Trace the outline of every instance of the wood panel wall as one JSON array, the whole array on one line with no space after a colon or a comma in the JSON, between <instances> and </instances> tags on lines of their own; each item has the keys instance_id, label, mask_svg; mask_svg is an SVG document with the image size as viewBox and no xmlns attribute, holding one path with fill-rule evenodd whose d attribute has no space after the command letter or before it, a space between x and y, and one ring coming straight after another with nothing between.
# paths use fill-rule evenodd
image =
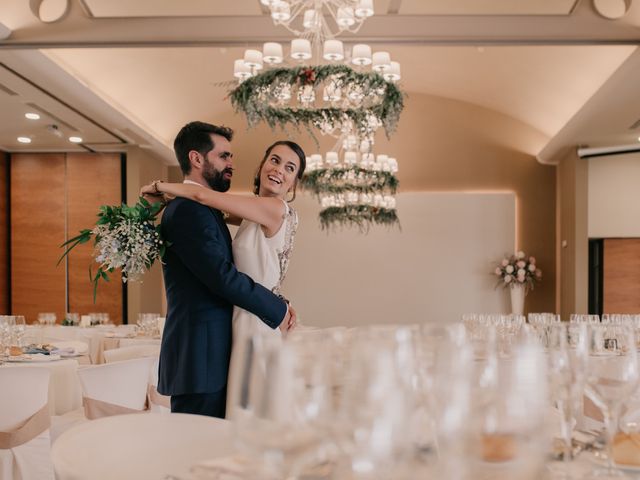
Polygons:
<instances>
[{"instance_id":1,"label":"wood panel wall","mask_svg":"<svg viewBox=\"0 0 640 480\"><path fill-rule=\"evenodd\" d=\"M8 222L9 218L8 211L9 206L8 199L9 188L8 167L9 163L8 156L0 151L0 314L9 314L9 274L8 270L9 262Z\"/></svg>"},{"instance_id":2,"label":"wood panel wall","mask_svg":"<svg viewBox=\"0 0 640 480\"><path fill-rule=\"evenodd\" d=\"M11 231L11 305L13 314L24 315L29 323L36 321L38 312L55 312L60 319L65 312L66 288L66 273L63 265L56 267L56 263L62 251L59 247L65 240L65 154L16 154L11 157L10 179L11 189L10 199Z\"/></svg>"},{"instance_id":3,"label":"wood panel wall","mask_svg":"<svg viewBox=\"0 0 640 480\"><path fill-rule=\"evenodd\" d=\"M640 313L640 239L631 238L627 239L604 239L603 269L603 313L624 313L635 314Z\"/></svg>"},{"instance_id":4,"label":"wood panel wall","mask_svg":"<svg viewBox=\"0 0 640 480\"><path fill-rule=\"evenodd\" d=\"M121 163L119 154L67 154L67 214L68 238L75 236L80 230L94 227L99 206L105 204L118 206L121 202ZM117 272L112 273L110 282L99 282L95 305L93 301L93 287L89 280L89 265L94 273L98 264L92 263L93 241L88 244L80 245L73 250L68 259L68 288L69 310L83 314L91 312L107 312L114 323L118 324L122 323L123 303L121 274Z\"/></svg>"}]
</instances>

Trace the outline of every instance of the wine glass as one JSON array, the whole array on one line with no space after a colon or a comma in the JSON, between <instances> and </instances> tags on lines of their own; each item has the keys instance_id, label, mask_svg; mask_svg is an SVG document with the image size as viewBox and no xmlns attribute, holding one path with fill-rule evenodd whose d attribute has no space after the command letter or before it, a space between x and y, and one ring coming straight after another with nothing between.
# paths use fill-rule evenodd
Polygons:
<instances>
[{"instance_id":1,"label":"wine glass","mask_svg":"<svg viewBox=\"0 0 640 480\"><path fill-rule=\"evenodd\" d=\"M412 327L384 326L362 328L352 341L350 354L346 367L347 371L342 399L339 404L334 435L341 451L341 456L336 467L336 478L365 479L404 478L402 471L408 464L415 451L415 437L411 429L411 412L416 412L415 404L416 394L408 387L414 371L411 348Z\"/></svg>"},{"instance_id":2,"label":"wine glass","mask_svg":"<svg viewBox=\"0 0 640 480\"><path fill-rule=\"evenodd\" d=\"M586 324L567 325L555 323L546 327L546 344L549 385L551 398L560 415L560 439L562 443L562 464L549 464L553 478L572 478L570 463L573 459L572 450L572 434L577 415L581 412L587 366L588 350L588 330Z\"/></svg>"},{"instance_id":3,"label":"wine glass","mask_svg":"<svg viewBox=\"0 0 640 480\"><path fill-rule=\"evenodd\" d=\"M5 315L0 315L0 360L8 358L8 350L11 345L12 331L15 321L13 316Z\"/></svg>"},{"instance_id":4,"label":"wine glass","mask_svg":"<svg viewBox=\"0 0 640 480\"><path fill-rule=\"evenodd\" d=\"M497 356L492 369L491 382L486 382L474 397L475 410L469 421L478 421L472 455L478 465L493 472L495 478L503 478L534 479L541 478L548 449L548 437L544 422L548 401L546 364L541 346L528 337L520 337L513 344L511 357L507 358Z\"/></svg>"},{"instance_id":5,"label":"wine glass","mask_svg":"<svg viewBox=\"0 0 640 480\"><path fill-rule=\"evenodd\" d=\"M236 428L236 437L239 448L259 462L252 462L253 471L248 473L262 479L279 478L295 479L306 467L325 461L327 438L327 423L333 407L333 394L329 373L330 348L326 345L319 351L317 342L311 343L301 338L285 342L278 336L258 333L237 339L237 347L242 354L242 365L238 368L239 376L237 380L238 392L234 397L236 402L231 407Z\"/></svg>"},{"instance_id":6,"label":"wine glass","mask_svg":"<svg viewBox=\"0 0 640 480\"><path fill-rule=\"evenodd\" d=\"M15 340L15 345L19 347L23 347L23 339L26 333L26 329L25 316L18 315L14 317L13 333Z\"/></svg>"},{"instance_id":7,"label":"wine glass","mask_svg":"<svg viewBox=\"0 0 640 480\"><path fill-rule=\"evenodd\" d=\"M589 342L588 368L586 378L586 392L589 398L601 409L604 420L606 439L606 451L607 463L605 467L593 469L590 478L601 479L626 478L625 474L616 467L612 454L613 438L617 429L620 414L623 403L629 399L637 387L640 376L637 355L637 349L634 332L630 326L626 325L609 324L607 325L590 325L588 334Z\"/></svg>"}]
</instances>

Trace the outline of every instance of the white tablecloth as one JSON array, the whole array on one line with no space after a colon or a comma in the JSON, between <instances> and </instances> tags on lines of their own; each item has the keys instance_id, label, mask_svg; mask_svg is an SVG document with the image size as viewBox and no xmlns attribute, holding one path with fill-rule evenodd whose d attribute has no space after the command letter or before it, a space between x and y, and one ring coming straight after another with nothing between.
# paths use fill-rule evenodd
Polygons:
<instances>
[{"instance_id":1,"label":"white tablecloth","mask_svg":"<svg viewBox=\"0 0 640 480\"><path fill-rule=\"evenodd\" d=\"M62 415L78 408L82 406L82 398L81 387L77 376L78 362L72 359L43 362L20 363L16 362L8 362L4 364L26 368L45 368L50 371L49 400L50 413L53 415Z\"/></svg>"},{"instance_id":2,"label":"white tablecloth","mask_svg":"<svg viewBox=\"0 0 640 480\"><path fill-rule=\"evenodd\" d=\"M73 480L86 479L99 480L144 479L155 480L163 479L166 475L187 476L191 466L199 462L213 457L230 455L233 451L232 443L232 425L228 421L196 415L144 413L108 417L85 423L71 429L61 435L51 449L57 480Z\"/></svg>"},{"instance_id":3,"label":"white tablecloth","mask_svg":"<svg viewBox=\"0 0 640 480\"><path fill-rule=\"evenodd\" d=\"M104 363L103 353L105 333L103 330L95 328L85 328L69 326L48 326L32 325L27 328L25 339L26 343L52 343L58 340L64 341L73 340L82 341L88 345L89 356L92 364Z\"/></svg>"}]
</instances>

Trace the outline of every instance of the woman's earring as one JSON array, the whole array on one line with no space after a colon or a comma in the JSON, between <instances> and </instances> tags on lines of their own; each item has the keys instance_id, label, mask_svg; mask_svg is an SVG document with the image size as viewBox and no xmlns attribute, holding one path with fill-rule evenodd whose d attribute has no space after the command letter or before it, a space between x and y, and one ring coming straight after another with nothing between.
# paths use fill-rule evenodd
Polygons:
<instances>
[{"instance_id":1,"label":"woman's earring","mask_svg":"<svg viewBox=\"0 0 640 480\"><path fill-rule=\"evenodd\" d=\"M291 190L290 190L286 193L292 193L292 195L290 199L286 200L287 202L291 202L296 198L296 194L295 189Z\"/></svg>"}]
</instances>

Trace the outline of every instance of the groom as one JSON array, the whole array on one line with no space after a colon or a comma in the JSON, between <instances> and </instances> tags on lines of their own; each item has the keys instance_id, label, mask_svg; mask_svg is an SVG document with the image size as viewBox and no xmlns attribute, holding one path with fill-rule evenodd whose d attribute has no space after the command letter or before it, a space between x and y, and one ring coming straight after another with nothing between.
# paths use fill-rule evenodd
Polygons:
<instances>
[{"instance_id":1,"label":"groom","mask_svg":"<svg viewBox=\"0 0 640 480\"><path fill-rule=\"evenodd\" d=\"M221 212L185 198L177 198L169 203L163 215L161 226L163 237L170 244L162 261L168 307L160 355L158 391L162 394L171 396L171 412L199 414L224 418L225 411L227 380L231 349L232 313L234 305L250 311L272 328L279 327L285 329L295 323L295 313L284 300L236 269L233 262L230 234ZM231 129L200 122L191 122L181 129L174 142L174 149L186 183L194 183L222 192L229 190L233 172L231 146L233 133Z\"/></svg>"}]
</instances>

